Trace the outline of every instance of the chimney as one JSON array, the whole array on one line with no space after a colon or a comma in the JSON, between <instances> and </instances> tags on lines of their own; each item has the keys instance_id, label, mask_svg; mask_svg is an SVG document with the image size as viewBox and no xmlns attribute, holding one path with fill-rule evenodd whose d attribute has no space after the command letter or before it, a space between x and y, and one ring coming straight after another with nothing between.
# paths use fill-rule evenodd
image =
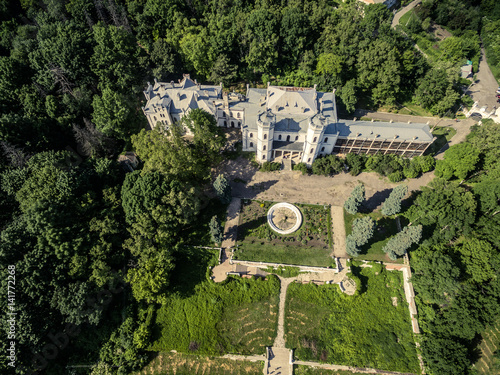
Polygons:
<instances>
[{"instance_id":1,"label":"chimney","mask_svg":"<svg viewBox=\"0 0 500 375\"><path fill-rule=\"evenodd\" d=\"M223 94L223 98L224 108L226 111L229 107L228 95L225 91Z\"/></svg>"},{"instance_id":2,"label":"chimney","mask_svg":"<svg viewBox=\"0 0 500 375\"><path fill-rule=\"evenodd\" d=\"M389 123L393 123L393 122L392 118L389 122Z\"/></svg>"},{"instance_id":3,"label":"chimney","mask_svg":"<svg viewBox=\"0 0 500 375\"><path fill-rule=\"evenodd\" d=\"M355 117L354 116L353 121L357 121L357 117Z\"/></svg>"}]
</instances>

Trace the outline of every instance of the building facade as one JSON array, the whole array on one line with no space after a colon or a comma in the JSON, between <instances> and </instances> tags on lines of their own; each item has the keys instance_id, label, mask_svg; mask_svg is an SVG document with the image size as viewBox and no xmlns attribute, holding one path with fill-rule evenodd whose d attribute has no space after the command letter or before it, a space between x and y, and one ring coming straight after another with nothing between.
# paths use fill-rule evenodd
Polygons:
<instances>
[{"instance_id":1,"label":"building facade","mask_svg":"<svg viewBox=\"0 0 500 375\"><path fill-rule=\"evenodd\" d=\"M368 154L394 154L409 157L421 155L433 141L433 137L427 124L419 124L346 120L338 119L334 92L317 92L316 87L308 88L284 87L268 85L267 89L247 88L246 96L235 93L222 93L222 85L214 86L200 85L186 74L181 82L168 84L157 82L144 91L148 103L143 109L151 128L162 125L167 129L178 121L192 109L200 108L212 114L220 127L240 128L242 133L243 151L251 151L256 153L256 160L260 162L290 159L296 163L303 162L310 166L317 157L332 154L345 154L350 152Z\"/></svg>"}]
</instances>

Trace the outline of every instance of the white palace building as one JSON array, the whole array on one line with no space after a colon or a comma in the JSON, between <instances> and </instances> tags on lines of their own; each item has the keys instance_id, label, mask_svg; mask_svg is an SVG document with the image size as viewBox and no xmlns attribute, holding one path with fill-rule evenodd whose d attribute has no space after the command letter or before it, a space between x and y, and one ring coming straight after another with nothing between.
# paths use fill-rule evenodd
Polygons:
<instances>
[{"instance_id":1,"label":"white palace building","mask_svg":"<svg viewBox=\"0 0 500 375\"><path fill-rule=\"evenodd\" d=\"M303 162L310 166L316 157L331 154L361 153L365 154L388 153L411 157L421 155L433 141L433 137L427 124L362 121L338 119L334 92L318 92L315 88L282 87L268 85L267 89L247 88L246 96L236 93L223 93L221 85L202 85L190 79L189 75L184 75L183 79L176 83L155 82L153 87L150 83L144 92L147 102L143 109L151 128L162 125L166 129L177 122L192 109L200 108L213 115L220 127L240 128L242 133L243 151L256 151L256 160L260 162L278 160L288 158L297 163Z\"/></svg>"}]
</instances>

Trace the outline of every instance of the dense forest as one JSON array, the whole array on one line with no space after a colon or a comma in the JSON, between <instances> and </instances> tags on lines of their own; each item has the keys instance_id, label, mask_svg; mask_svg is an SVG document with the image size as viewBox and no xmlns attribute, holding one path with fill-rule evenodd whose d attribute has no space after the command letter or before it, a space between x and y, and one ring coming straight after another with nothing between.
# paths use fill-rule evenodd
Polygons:
<instances>
[{"instance_id":1,"label":"dense forest","mask_svg":"<svg viewBox=\"0 0 500 375\"><path fill-rule=\"evenodd\" d=\"M457 54L437 62L427 61L413 46L413 40L391 27L392 13L382 5L367 6L356 1L308 0L283 1L81 0L0 0L0 262L3 270L16 270L16 372L22 374L40 370L48 374L63 374L70 365L74 374L127 374L147 363L151 316L170 291L168 279L186 247L208 232L208 223L200 230L200 218L213 203L210 171L219 161L226 138L210 115L196 110L182 121L194 130L195 137L187 141L174 128L169 139L156 131L145 132L142 91L148 80L176 80L187 72L199 80L237 88L240 82L309 86L316 84L322 90L338 89L339 104L349 113L359 106L396 106L409 100L441 116L460 101L459 65L477 52L480 30L492 64L499 67L498 34L499 5L493 0L469 0L423 1L427 18L448 28L459 41L471 40L470 45L461 45ZM425 242L411 254L423 339L420 347L431 374L468 374L476 358L481 331L499 315L500 286L498 277L500 172L498 165L499 125L489 124L474 130L465 144L450 149L435 170L440 178L411 198L404 214L411 223L423 225ZM133 149L142 161L137 171L128 173L115 161L119 153ZM0 357L0 372L12 371L7 356ZM400 174L414 176L409 164L398 169ZM2 277L2 295L7 296L7 277ZM7 312L8 298L1 298L0 309ZM6 354L9 342L1 339L0 350ZM347 161L354 166L362 163L353 156ZM2 325L7 326L7 315L2 315Z\"/></svg>"}]
</instances>

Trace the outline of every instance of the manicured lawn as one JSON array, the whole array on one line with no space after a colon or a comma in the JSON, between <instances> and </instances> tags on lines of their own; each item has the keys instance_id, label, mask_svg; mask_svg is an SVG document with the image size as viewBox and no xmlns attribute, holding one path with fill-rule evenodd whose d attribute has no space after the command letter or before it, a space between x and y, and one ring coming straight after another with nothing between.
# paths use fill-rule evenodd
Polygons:
<instances>
[{"instance_id":1,"label":"manicured lawn","mask_svg":"<svg viewBox=\"0 0 500 375\"><path fill-rule=\"evenodd\" d=\"M361 247L361 254L355 259L360 259L378 261L394 262L382 250L382 249L391 237L398 232L395 218L383 216L378 210L367 214L363 213L358 213L354 215L350 214L344 210L344 219L346 231L346 236L352 233L352 223L355 219L364 217L365 216L369 216L376 222L376 226L373 237L369 241L367 244ZM396 263L401 263L404 261L400 257Z\"/></svg>"},{"instance_id":2,"label":"manicured lawn","mask_svg":"<svg viewBox=\"0 0 500 375\"><path fill-rule=\"evenodd\" d=\"M272 244L260 240L253 243L249 242L245 242L240 245L235 253L234 259L253 261L275 263L295 265L301 265L327 267L335 263L330 255L331 249L319 249L314 247L304 246L301 247L288 245Z\"/></svg>"},{"instance_id":3,"label":"manicured lawn","mask_svg":"<svg viewBox=\"0 0 500 375\"><path fill-rule=\"evenodd\" d=\"M436 139L429 147L424 154L434 154L438 152L456 133L455 129L451 127L436 127L432 132Z\"/></svg>"},{"instance_id":4,"label":"manicured lawn","mask_svg":"<svg viewBox=\"0 0 500 375\"><path fill-rule=\"evenodd\" d=\"M208 265L215 265L218 253L214 250L200 249L193 249L185 254L176 254L178 265L171 276L172 292L167 301L156 311L156 320L153 330L153 343L149 349L155 351L165 351L176 350L184 353L218 355L229 353L254 354L264 354L265 346L272 345L276 332L280 281L274 276L269 276L267 280L256 280L229 277L225 282L215 283L209 279Z\"/></svg>"},{"instance_id":5,"label":"manicured lawn","mask_svg":"<svg viewBox=\"0 0 500 375\"><path fill-rule=\"evenodd\" d=\"M476 362L475 367L477 369L477 373L487 375L500 373L500 358L495 358L494 353L500 346L500 320L495 325L486 330L482 335L483 339L478 348L480 357L480 359Z\"/></svg>"},{"instance_id":6,"label":"manicured lawn","mask_svg":"<svg viewBox=\"0 0 500 375\"><path fill-rule=\"evenodd\" d=\"M302 265L329 266L332 262L330 255L332 244L330 206L307 205L301 204L297 205L301 212L303 220L301 227L294 233L287 235L281 235L273 231L267 223L267 212L274 202L245 201L242 206L238 231L238 249L235 254L235 259Z\"/></svg>"},{"instance_id":7,"label":"manicured lawn","mask_svg":"<svg viewBox=\"0 0 500 375\"><path fill-rule=\"evenodd\" d=\"M264 361L251 362L249 361L237 361L229 359L213 358L205 356L200 356L187 354L166 352L168 353L161 353L147 366L142 371L134 373L134 375L227 375L261 375L264 367Z\"/></svg>"},{"instance_id":8,"label":"manicured lawn","mask_svg":"<svg viewBox=\"0 0 500 375\"><path fill-rule=\"evenodd\" d=\"M403 289L401 273L396 271L386 271L379 263L372 268L351 267L352 271L361 281L360 293L353 296L349 296L341 292L338 285L321 285L292 283L288 288L285 318L285 328L288 348L294 348L296 357L300 360L310 360L359 367L367 367L394 371L419 373L419 367L407 305Z\"/></svg>"}]
</instances>

